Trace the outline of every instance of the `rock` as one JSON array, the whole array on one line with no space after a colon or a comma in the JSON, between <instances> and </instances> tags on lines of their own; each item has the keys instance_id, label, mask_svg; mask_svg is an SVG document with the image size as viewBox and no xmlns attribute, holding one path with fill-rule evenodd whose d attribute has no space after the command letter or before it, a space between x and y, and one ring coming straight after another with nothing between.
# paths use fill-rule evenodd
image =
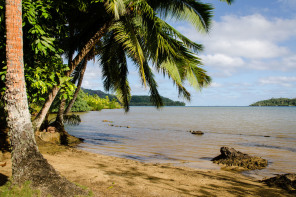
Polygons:
<instances>
[{"instance_id":1,"label":"rock","mask_svg":"<svg viewBox=\"0 0 296 197\"><path fill-rule=\"evenodd\" d=\"M289 173L289 174L278 175L275 177L274 177L260 181L263 182L270 186L274 186L279 187L291 192L296 192L296 176L295 172L294 174Z\"/></svg>"},{"instance_id":2,"label":"rock","mask_svg":"<svg viewBox=\"0 0 296 197\"><path fill-rule=\"evenodd\" d=\"M55 133L56 132L56 128L51 126L50 125L47 129L47 132L51 133Z\"/></svg>"},{"instance_id":3,"label":"rock","mask_svg":"<svg viewBox=\"0 0 296 197\"><path fill-rule=\"evenodd\" d=\"M205 134L201 131L194 131L190 130L189 132L192 134L197 135L202 135Z\"/></svg>"},{"instance_id":4,"label":"rock","mask_svg":"<svg viewBox=\"0 0 296 197\"><path fill-rule=\"evenodd\" d=\"M221 147L220 151L221 153L220 155L212 159L213 162L219 164L224 164L228 166L236 166L241 167L245 169L252 170L265 168L268 164L267 160L263 159L259 157L251 156L247 154L245 154L235 150L234 148L225 147Z\"/></svg>"},{"instance_id":5,"label":"rock","mask_svg":"<svg viewBox=\"0 0 296 197\"><path fill-rule=\"evenodd\" d=\"M127 126L127 128L132 128L129 126Z\"/></svg>"},{"instance_id":6,"label":"rock","mask_svg":"<svg viewBox=\"0 0 296 197\"><path fill-rule=\"evenodd\" d=\"M61 144L61 138L60 133L56 132L55 133L47 132L39 132L38 135L40 138L41 139L44 141L53 143L57 144Z\"/></svg>"}]
</instances>

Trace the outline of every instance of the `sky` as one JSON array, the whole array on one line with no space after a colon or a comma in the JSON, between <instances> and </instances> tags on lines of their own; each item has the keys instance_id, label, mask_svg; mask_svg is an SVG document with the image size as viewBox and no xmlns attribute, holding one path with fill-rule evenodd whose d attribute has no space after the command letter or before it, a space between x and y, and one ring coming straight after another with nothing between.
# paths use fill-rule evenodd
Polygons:
<instances>
[{"instance_id":1,"label":"sky","mask_svg":"<svg viewBox=\"0 0 296 197\"><path fill-rule=\"evenodd\" d=\"M203 45L205 50L197 55L202 59L203 67L212 78L212 84L208 87L204 88L200 91L197 91L188 85L185 86L191 94L191 101L188 102L178 96L177 88L173 84L171 80L158 74L155 75L158 83L160 95L171 99L185 102L187 106L247 106L257 101L273 98L296 98L296 0L237 0L230 6L218 0L204 0L204 2L213 4L215 8L213 20L209 34L202 34L198 32L189 23L181 22L170 22L176 29L192 40ZM89 62L82 87L97 90L103 90L101 75L98 61ZM138 73L134 65L129 65L129 79L132 92L132 95L148 95L150 91L142 86Z\"/></svg>"}]
</instances>

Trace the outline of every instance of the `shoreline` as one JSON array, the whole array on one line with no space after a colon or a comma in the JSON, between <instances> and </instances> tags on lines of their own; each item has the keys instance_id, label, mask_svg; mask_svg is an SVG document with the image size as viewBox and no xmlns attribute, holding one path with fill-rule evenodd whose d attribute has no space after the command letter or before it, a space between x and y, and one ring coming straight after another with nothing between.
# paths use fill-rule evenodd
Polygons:
<instances>
[{"instance_id":1,"label":"shoreline","mask_svg":"<svg viewBox=\"0 0 296 197\"><path fill-rule=\"evenodd\" d=\"M135 160L103 155L89 152L75 148L59 146L47 143L46 145L39 146L40 151L53 167L69 180L86 187L93 191L94 196L292 196L283 190L275 188L271 188L262 183L260 183L253 178L234 172L222 170L215 170L197 169L185 167L179 167L164 163L158 164L140 162ZM6 159L7 165L1 168L0 174L1 180L6 176L11 177L11 163L10 159Z\"/></svg>"}]
</instances>

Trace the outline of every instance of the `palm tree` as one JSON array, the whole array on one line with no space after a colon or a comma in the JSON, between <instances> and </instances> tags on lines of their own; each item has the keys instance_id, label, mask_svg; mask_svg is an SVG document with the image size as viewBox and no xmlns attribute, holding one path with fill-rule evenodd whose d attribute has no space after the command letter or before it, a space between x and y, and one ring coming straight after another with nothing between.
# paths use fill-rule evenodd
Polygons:
<instances>
[{"instance_id":1,"label":"palm tree","mask_svg":"<svg viewBox=\"0 0 296 197\"><path fill-rule=\"evenodd\" d=\"M31 121L31 117L28 109L28 105L24 74L23 55L22 21L22 0L6 0L5 3L6 8L5 12L6 18L6 44L7 70L5 86L6 86L5 96L7 116L7 124L9 129L9 133L12 151L12 174L14 183L21 184L26 181L30 181L34 187L41 187L45 193L51 194L55 196L61 196L83 194L84 192L75 185L59 175L49 163L43 157L38 150L34 136L34 132Z\"/></svg>"},{"instance_id":2,"label":"palm tree","mask_svg":"<svg viewBox=\"0 0 296 197\"><path fill-rule=\"evenodd\" d=\"M96 11L88 13L90 17L97 16L100 18L100 22L92 28L78 31L82 34L85 32L94 32L91 37L86 36L87 40L83 46L78 48L78 53L69 66L70 70L65 74L69 76L85 56L103 37L108 36L120 46L125 52L116 57L121 59L121 66L117 67L117 77L108 71L115 71L116 68L108 68L112 65L103 63L102 66L107 68L103 71L105 87L107 90L112 89L122 96L125 109L128 110L129 88L127 78L127 73L125 55L132 59L134 63L138 66L140 75L144 86L149 85L152 102L158 106L162 106L161 99L157 91L157 85L154 79L149 63L153 64L156 69L171 78L178 88L179 94L190 100L190 95L183 85L187 79L197 90L208 84L210 79L202 68L196 66L201 65L201 61L194 54L202 49L201 45L192 42L160 19L169 17L178 20L183 20L188 21L194 25L196 29L202 32L206 32L209 30L213 7L209 4L203 3L193 0L165 0L161 1L157 0L114 0L95 4L91 4L90 7L98 6L101 10L103 4L105 6L104 17L99 17ZM33 122L37 130L43 121L53 100L60 89L55 86L52 90L42 109ZM230 4L234 0L220 0ZM144 29L148 30L150 34L145 33ZM105 56L101 54L102 60ZM117 78L117 82L113 81ZM111 60L115 62L118 60Z\"/></svg>"}]
</instances>

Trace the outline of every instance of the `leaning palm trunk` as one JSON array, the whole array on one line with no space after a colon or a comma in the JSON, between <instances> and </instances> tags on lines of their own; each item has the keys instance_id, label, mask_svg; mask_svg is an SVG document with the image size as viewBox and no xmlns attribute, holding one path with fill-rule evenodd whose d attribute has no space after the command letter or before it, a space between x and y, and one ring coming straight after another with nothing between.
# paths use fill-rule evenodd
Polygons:
<instances>
[{"instance_id":1,"label":"leaning palm trunk","mask_svg":"<svg viewBox=\"0 0 296 197\"><path fill-rule=\"evenodd\" d=\"M59 175L51 165L43 157L39 151L34 136L34 132L28 107L28 103L26 91L24 74L22 28L22 0L6 0L6 9L5 13L6 19L6 48L7 70L5 86L6 86L5 96L7 116L7 122L9 129L9 133L12 151L12 174L14 183L18 184L22 184L26 181L31 181L32 186L42 188L43 191L54 196L69 196L85 193L75 185Z\"/></svg>"},{"instance_id":2,"label":"leaning palm trunk","mask_svg":"<svg viewBox=\"0 0 296 197\"><path fill-rule=\"evenodd\" d=\"M104 35L111 24L111 22L104 24L100 29L85 45L79 53L74 59L71 63L70 68L70 70L66 72L66 76L70 76L70 75L74 70L87 54ZM48 112L53 101L60 89L60 87L56 86L55 85L49 94L49 95L45 103L33 122L34 128L35 131L39 130Z\"/></svg>"},{"instance_id":3,"label":"leaning palm trunk","mask_svg":"<svg viewBox=\"0 0 296 197\"><path fill-rule=\"evenodd\" d=\"M84 76L85 71L87 66L87 61L84 61L84 64L80 74L79 80L77 86L77 87L73 96L73 98L68 105L65 111L64 110L64 115L67 115L70 111L73 105L77 98L79 92L81 88L82 83Z\"/></svg>"},{"instance_id":4,"label":"leaning palm trunk","mask_svg":"<svg viewBox=\"0 0 296 197\"><path fill-rule=\"evenodd\" d=\"M60 131L64 131L64 115L65 115L69 112L73 105L77 97L81 87L83 79L87 64L88 57L85 57L84 61L83 62L81 70L79 76L80 74L78 82L77 87L73 96L73 98L70 102L65 110L66 103L66 99L63 98L61 101L57 115L55 123L55 126L59 128L57 129Z\"/></svg>"}]
</instances>

